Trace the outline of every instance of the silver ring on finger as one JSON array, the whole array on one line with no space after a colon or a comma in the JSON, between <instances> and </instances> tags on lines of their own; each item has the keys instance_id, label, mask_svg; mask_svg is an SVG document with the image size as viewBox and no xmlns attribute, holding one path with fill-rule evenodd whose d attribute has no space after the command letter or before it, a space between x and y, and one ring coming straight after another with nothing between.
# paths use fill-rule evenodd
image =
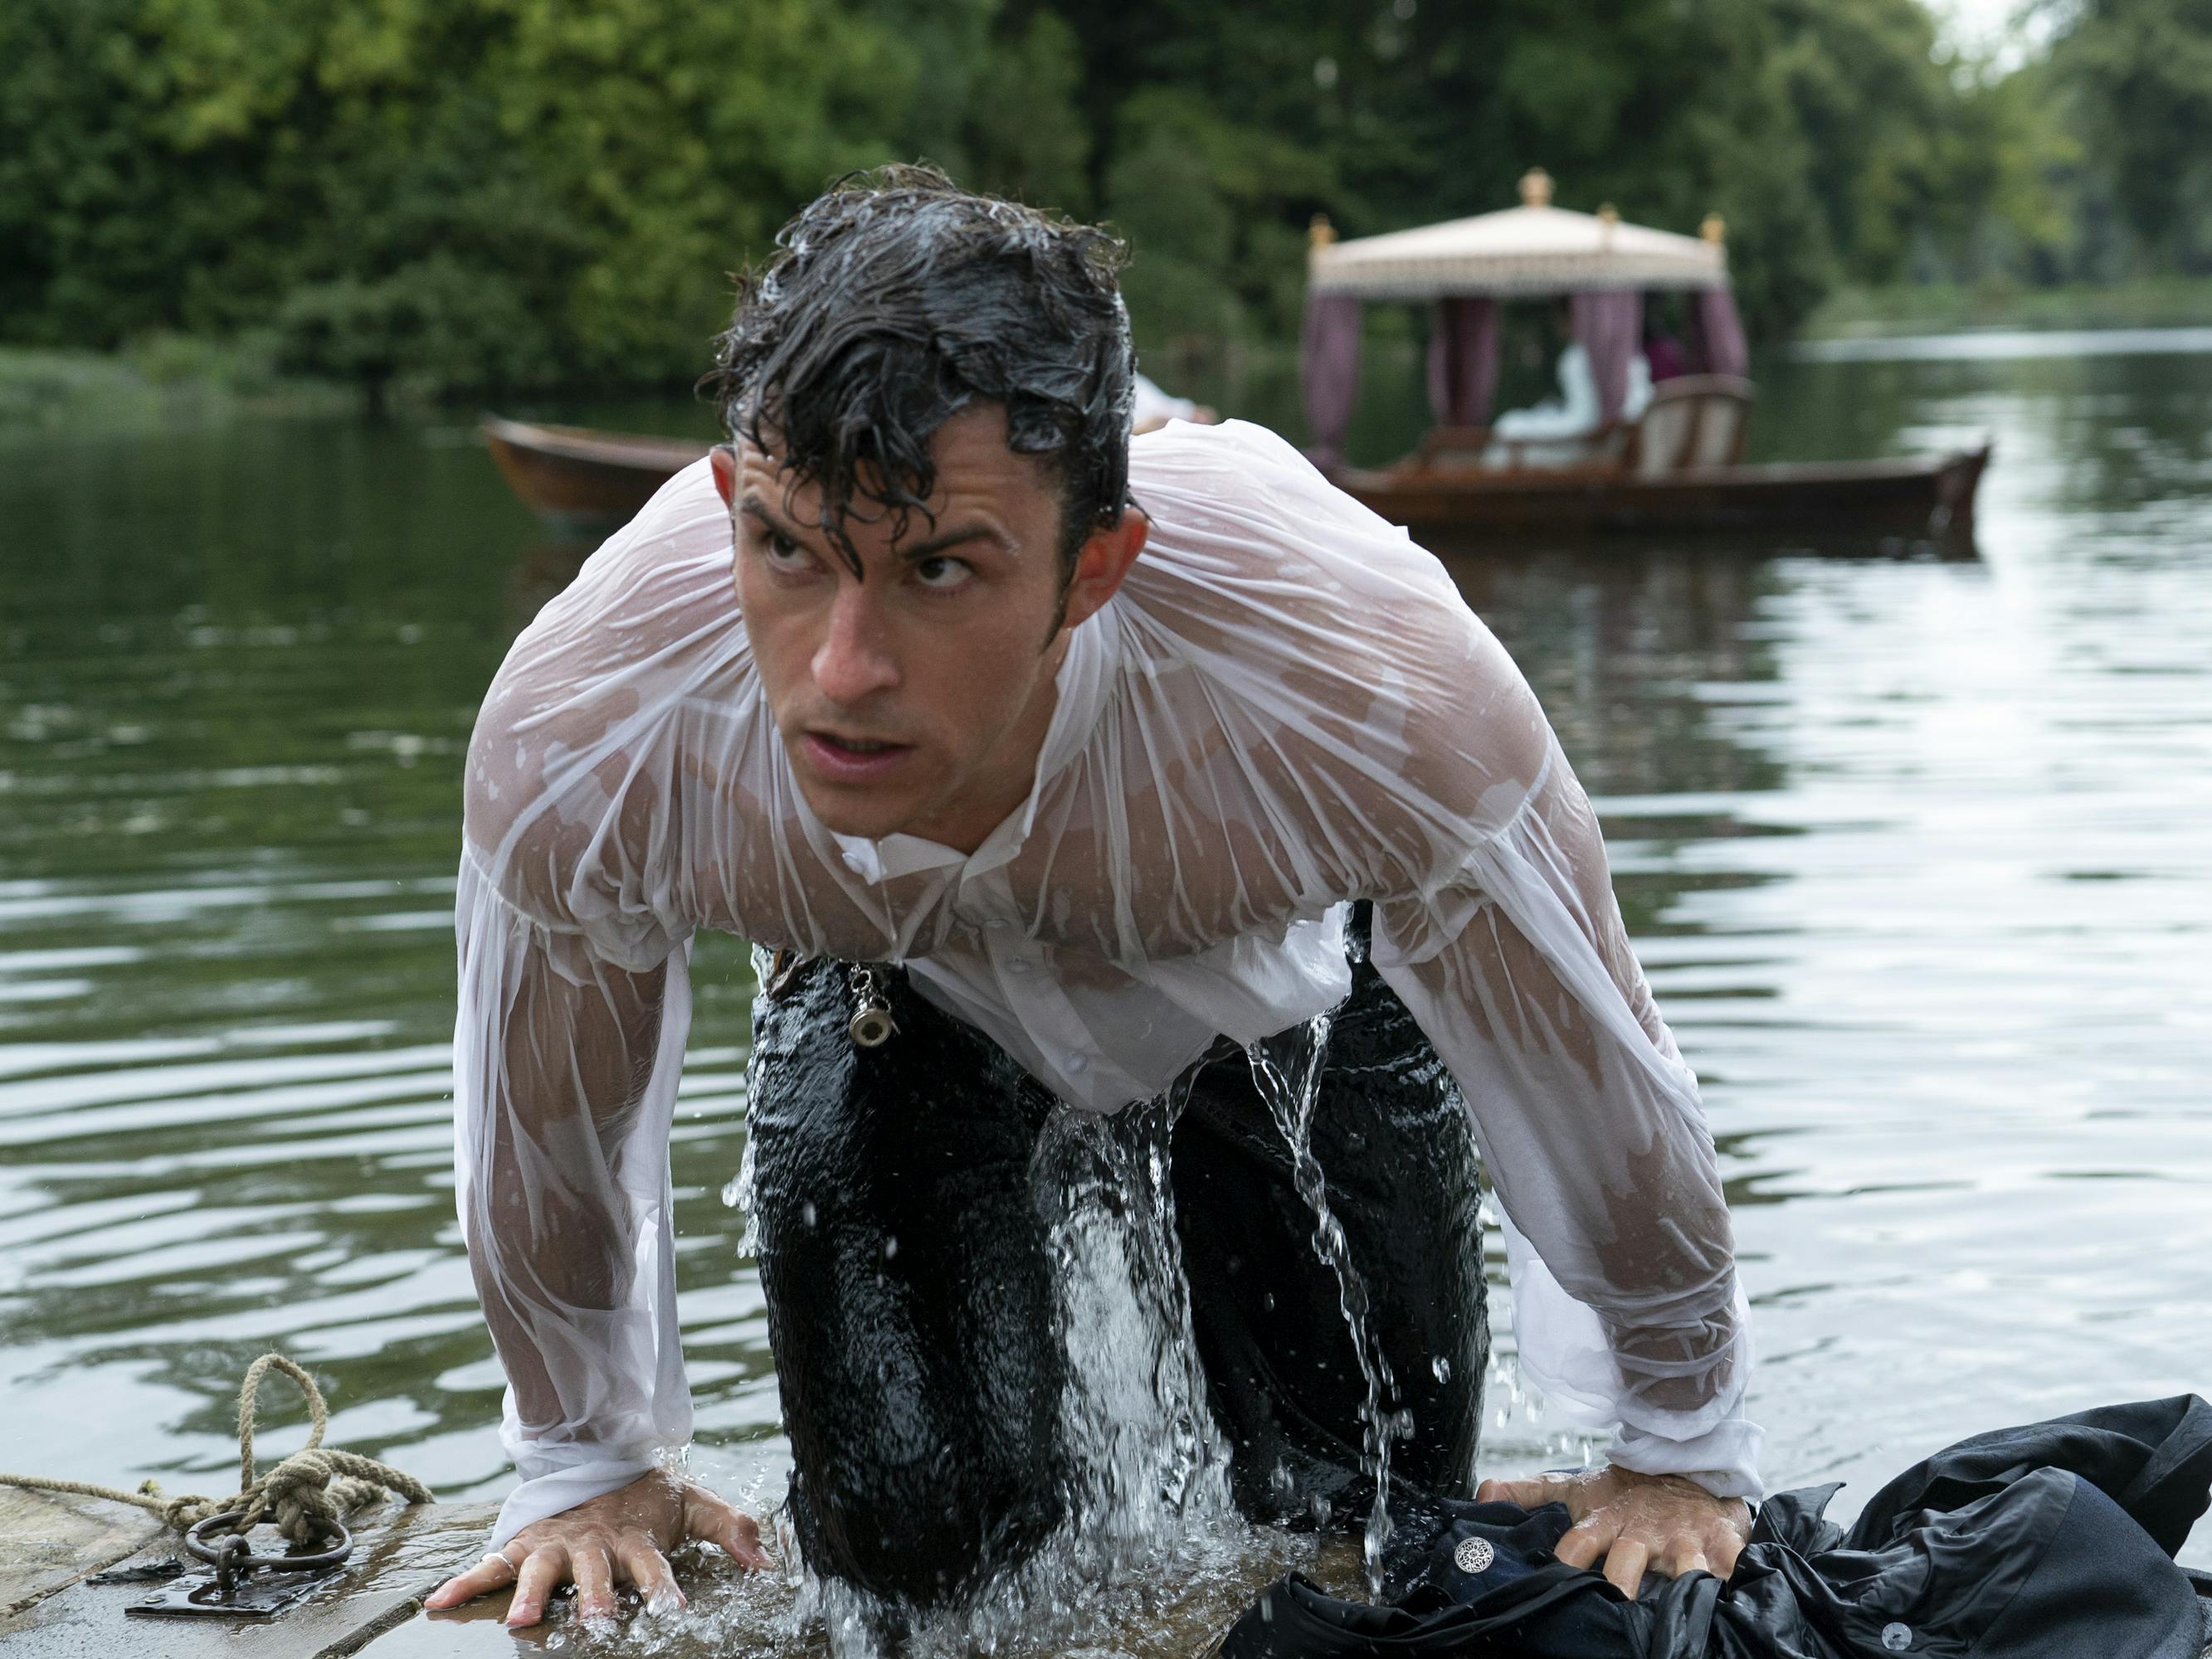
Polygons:
<instances>
[{"instance_id":1,"label":"silver ring on finger","mask_svg":"<svg viewBox=\"0 0 2212 1659\"><path fill-rule=\"evenodd\" d=\"M495 1562L507 1568L510 1574L519 1578L520 1570L503 1551L487 1553L479 1564L480 1568Z\"/></svg>"}]
</instances>

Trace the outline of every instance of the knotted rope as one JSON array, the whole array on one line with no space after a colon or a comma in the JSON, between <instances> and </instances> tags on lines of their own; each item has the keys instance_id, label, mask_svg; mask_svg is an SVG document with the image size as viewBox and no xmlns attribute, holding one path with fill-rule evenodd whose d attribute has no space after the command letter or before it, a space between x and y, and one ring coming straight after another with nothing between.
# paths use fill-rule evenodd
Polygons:
<instances>
[{"instance_id":1,"label":"knotted rope","mask_svg":"<svg viewBox=\"0 0 2212 1659\"><path fill-rule=\"evenodd\" d=\"M316 1383L304 1369L280 1353L270 1352L255 1360L246 1375L240 1396L240 1492L227 1499L193 1495L164 1496L150 1478L135 1492L94 1483L0 1474L0 1484L119 1502L143 1509L181 1531L218 1514L236 1511L240 1516L229 1530L242 1534L268 1518L291 1545L305 1550L330 1537L343 1516L392 1492L412 1504L434 1502L434 1494L414 1477L375 1459L321 1444L327 1425L327 1407ZM296 1383L306 1397L313 1424L306 1445L257 1478L254 1449L258 1391L264 1376L273 1369Z\"/></svg>"}]
</instances>

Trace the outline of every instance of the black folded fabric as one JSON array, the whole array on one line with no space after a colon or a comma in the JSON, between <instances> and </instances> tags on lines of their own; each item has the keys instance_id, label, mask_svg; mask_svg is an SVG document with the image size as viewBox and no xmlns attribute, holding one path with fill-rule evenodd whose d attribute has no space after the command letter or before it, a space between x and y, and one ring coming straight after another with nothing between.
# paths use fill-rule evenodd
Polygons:
<instances>
[{"instance_id":1,"label":"black folded fabric","mask_svg":"<svg viewBox=\"0 0 2212 1659\"><path fill-rule=\"evenodd\" d=\"M2206 1632L2198 1596L2212 1597L2212 1579L2183 1571L2172 1559L2212 1498L2212 1405L2189 1396L2107 1407L1966 1439L1899 1475L1879 1492L1848 1532L1822 1518L1837 1485L1780 1493L1759 1506L1750 1542L1727 1583L1703 1572L1659 1583L1631 1602L1595 1571L1567 1566L1552 1554L1570 1522L1564 1507L1450 1502L1408 1519L1393 1540L1382 1605L1342 1601L1295 1575L1274 1584L1225 1638L1222 1659L1375 1659L1452 1656L1488 1659L1885 1659L1901 1654L1959 1659L2199 1659Z\"/></svg>"}]
</instances>

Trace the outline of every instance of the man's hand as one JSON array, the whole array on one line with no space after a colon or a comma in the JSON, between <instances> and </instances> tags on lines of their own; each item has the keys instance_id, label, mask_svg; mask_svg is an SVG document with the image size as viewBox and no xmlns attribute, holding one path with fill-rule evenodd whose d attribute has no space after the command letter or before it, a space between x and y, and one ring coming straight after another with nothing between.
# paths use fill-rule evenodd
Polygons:
<instances>
[{"instance_id":1,"label":"man's hand","mask_svg":"<svg viewBox=\"0 0 2212 1659\"><path fill-rule=\"evenodd\" d=\"M1606 1577L1633 1600L1647 1569L1671 1577L1695 1569L1728 1578L1750 1534L1750 1513L1742 1499L1715 1498L1687 1478L1672 1475L1651 1476L1608 1465L1578 1474L1481 1482L1475 1494L1479 1501L1508 1501L1530 1509L1555 1500L1565 1504L1575 1522L1555 1550L1559 1559L1577 1567L1589 1567L1603 1558Z\"/></svg>"},{"instance_id":2,"label":"man's hand","mask_svg":"<svg viewBox=\"0 0 2212 1659\"><path fill-rule=\"evenodd\" d=\"M714 1544L743 1566L757 1570L770 1566L757 1523L702 1486L655 1471L618 1490L533 1524L515 1535L501 1554L489 1555L477 1566L452 1578L425 1599L425 1607L441 1611L511 1584L516 1589L505 1622L513 1628L538 1623L552 1590L566 1582L575 1583L578 1616L588 1619L611 1616L617 1611L617 1584L634 1585L653 1613L672 1611L685 1604L665 1558L680 1544L692 1538Z\"/></svg>"}]
</instances>

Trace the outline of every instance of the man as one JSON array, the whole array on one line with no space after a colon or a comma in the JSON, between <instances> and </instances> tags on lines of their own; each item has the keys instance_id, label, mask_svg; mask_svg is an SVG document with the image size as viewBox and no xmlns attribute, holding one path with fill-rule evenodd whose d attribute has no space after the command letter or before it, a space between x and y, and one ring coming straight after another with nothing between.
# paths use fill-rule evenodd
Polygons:
<instances>
[{"instance_id":1,"label":"man","mask_svg":"<svg viewBox=\"0 0 2212 1659\"><path fill-rule=\"evenodd\" d=\"M1553 323L1561 349L1554 365L1559 395L1528 407L1506 410L1497 416L1491 428L1492 441L1486 458L1492 465L1560 467L1594 458L1594 442L1605 425L1596 378L1588 349L1574 332L1573 307L1563 299L1552 308ZM1625 398L1618 418L1624 422L1636 422L1650 403L1656 372L1646 347L1630 356Z\"/></svg>"},{"instance_id":2,"label":"man","mask_svg":"<svg viewBox=\"0 0 2212 1659\"><path fill-rule=\"evenodd\" d=\"M1235 1495L1255 1515L1356 1526L1371 1491L1353 1340L1247 1044L1297 1067L1307 1022L1334 1018L1318 1055L1310 1143L1371 1307L1363 1338L1391 1373L1401 1492L1466 1494L1486 1345L1475 1195L1477 1152L1505 1212L1522 1364L1544 1387L1618 1427L1607 1468L1486 1487L1487 1496L1566 1501L1581 1520L1561 1551L1633 1589L1645 1571L1728 1570L1746 1534L1758 1435L1740 1411L1750 1355L1724 1204L1695 1091L1628 948L1592 813L1525 682L1432 560L1257 428L1176 426L1129 445L1131 354L1110 238L898 168L838 186L794 220L722 343L729 446L673 480L519 640L484 704L468 764L457 1040L459 1204L481 1297L510 1382L504 1433L521 1473L483 1565L441 1589L434 1607L515 1583L510 1622L528 1625L569 1579L585 1614L611 1611L617 1583L672 1601L665 1553L689 1537L765 1565L753 1522L656 1464L690 1427L673 1298L667 1138L688 1018L686 942L702 927L750 937L765 953L749 1109L763 1282L794 1463L790 1515L810 1567L895 1604L946 1604L1020 1559L1070 1518L1060 1398L1067 1383L1047 1233L1029 1185L1039 1127L1065 1106L1162 1120L1206 1400L1230 1441Z\"/></svg>"}]
</instances>

